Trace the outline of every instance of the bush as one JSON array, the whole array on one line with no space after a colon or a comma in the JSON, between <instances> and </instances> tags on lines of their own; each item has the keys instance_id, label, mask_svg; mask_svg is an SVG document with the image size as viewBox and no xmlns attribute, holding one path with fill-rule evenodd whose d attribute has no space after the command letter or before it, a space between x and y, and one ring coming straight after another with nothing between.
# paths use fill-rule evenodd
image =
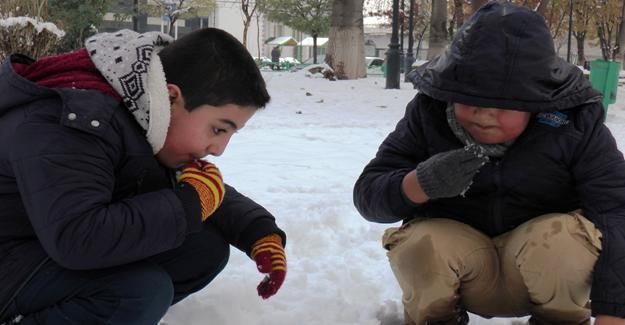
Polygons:
<instances>
[{"instance_id":1,"label":"bush","mask_svg":"<svg viewBox=\"0 0 625 325\"><path fill-rule=\"evenodd\" d=\"M4 61L6 57L12 53L19 53L27 55L35 59L45 56L48 56L55 53L57 48L65 33L52 23L40 21L41 20L28 17L7 17L0 20L0 61Z\"/></svg>"}]
</instances>

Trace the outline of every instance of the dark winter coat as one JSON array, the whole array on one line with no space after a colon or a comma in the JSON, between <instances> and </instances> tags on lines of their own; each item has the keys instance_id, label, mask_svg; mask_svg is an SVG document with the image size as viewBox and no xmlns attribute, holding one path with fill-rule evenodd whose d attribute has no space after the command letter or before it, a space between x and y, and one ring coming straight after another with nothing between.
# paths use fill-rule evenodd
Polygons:
<instances>
[{"instance_id":1,"label":"dark winter coat","mask_svg":"<svg viewBox=\"0 0 625 325\"><path fill-rule=\"evenodd\" d=\"M174 190L176 180L174 171L164 167L156 160L141 128L130 112L111 97L95 91L68 89L52 89L39 86L16 74L7 60L0 70L0 194L0 308L4 307L9 299L47 257L69 269L98 269L133 262L179 246L188 233L200 230L202 224L185 214L185 208ZM231 244L246 252L257 239L272 233L284 234L275 224L273 216L263 208L228 186L223 203L207 222L213 222ZM12 61L27 63L32 61L22 56L11 56Z\"/></svg>"},{"instance_id":2,"label":"dark winter coat","mask_svg":"<svg viewBox=\"0 0 625 325\"><path fill-rule=\"evenodd\" d=\"M594 90L576 67L569 65L555 56L548 32L539 16L516 7L492 3L471 19L447 51L411 76L421 92L408 104L405 115L381 145L375 157L364 169L354 188L354 202L361 214L370 221L388 223L419 217L438 217L456 219L492 236L500 235L535 217L552 212L563 213L578 209L599 228L603 235L601 253L595 268L591 294L593 314L607 314L625 318L625 162L610 132L603 123L604 111ZM449 127L445 112L448 102L458 102L470 105L515 109L535 113L528 126L501 159L492 158L476 175L473 183L465 196L432 200L420 205L409 203L401 191L401 180L421 162L438 153L463 147ZM496 33L495 28L504 29Z\"/></svg>"},{"instance_id":3,"label":"dark winter coat","mask_svg":"<svg viewBox=\"0 0 625 325\"><path fill-rule=\"evenodd\" d=\"M279 48L278 47L274 47L271 52L271 61L275 63L279 62L280 56L281 56L281 52Z\"/></svg>"}]
</instances>

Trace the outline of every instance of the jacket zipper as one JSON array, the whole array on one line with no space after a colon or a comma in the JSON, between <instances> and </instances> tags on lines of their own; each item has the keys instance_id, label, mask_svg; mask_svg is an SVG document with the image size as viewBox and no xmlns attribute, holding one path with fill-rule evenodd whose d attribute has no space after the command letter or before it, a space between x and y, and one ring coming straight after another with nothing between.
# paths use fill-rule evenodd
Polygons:
<instances>
[{"instance_id":1,"label":"jacket zipper","mask_svg":"<svg viewBox=\"0 0 625 325\"><path fill-rule=\"evenodd\" d=\"M168 169L168 171L167 171L170 183L172 189L175 189L177 184L177 179L176 170Z\"/></svg>"},{"instance_id":2,"label":"jacket zipper","mask_svg":"<svg viewBox=\"0 0 625 325\"><path fill-rule=\"evenodd\" d=\"M494 234L501 234L504 230L504 223L503 216L501 212L501 201L502 197L501 182L501 160L496 160L494 164L494 184L496 188L494 195L492 207L492 215L494 223Z\"/></svg>"},{"instance_id":3,"label":"jacket zipper","mask_svg":"<svg viewBox=\"0 0 625 325\"><path fill-rule=\"evenodd\" d=\"M0 310L0 320L5 316L3 315L6 311L11 303L28 283L38 272L43 266L44 264L50 260L50 256L47 256L41 261L25 279L20 285L18 288L7 301L5 305Z\"/></svg>"}]
</instances>

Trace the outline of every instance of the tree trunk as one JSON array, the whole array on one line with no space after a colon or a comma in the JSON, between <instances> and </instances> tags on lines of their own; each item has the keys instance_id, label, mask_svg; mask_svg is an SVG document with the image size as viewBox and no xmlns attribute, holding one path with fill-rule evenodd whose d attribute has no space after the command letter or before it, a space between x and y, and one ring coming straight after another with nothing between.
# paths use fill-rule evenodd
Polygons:
<instances>
[{"instance_id":1,"label":"tree trunk","mask_svg":"<svg viewBox=\"0 0 625 325\"><path fill-rule=\"evenodd\" d=\"M247 49L247 40L248 32L251 20L247 19L245 20L244 21L244 27L243 32L242 43Z\"/></svg>"},{"instance_id":2,"label":"tree trunk","mask_svg":"<svg viewBox=\"0 0 625 325\"><path fill-rule=\"evenodd\" d=\"M319 34L315 33L312 35L313 39L313 64L317 64L317 49L318 51L317 45L317 41L318 35Z\"/></svg>"},{"instance_id":3,"label":"tree trunk","mask_svg":"<svg viewBox=\"0 0 625 325\"><path fill-rule=\"evenodd\" d=\"M260 33L260 15L258 14L254 17L256 17L257 35L256 34L257 48L257 53L258 53L257 57L260 63L261 54L261 50Z\"/></svg>"},{"instance_id":4,"label":"tree trunk","mask_svg":"<svg viewBox=\"0 0 625 325\"><path fill-rule=\"evenodd\" d=\"M625 2L624 0L622 7L621 22L619 30L619 36L617 40L618 50L620 58L622 61L622 66L624 70L625 68Z\"/></svg>"},{"instance_id":5,"label":"tree trunk","mask_svg":"<svg viewBox=\"0 0 625 325\"><path fill-rule=\"evenodd\" d=\"M338 79L353 79L366 77L364 50L364 41L363 8L364 0L343 0L339 1L333 1L331 19L329 40L326 53L326 63L333 68Z\"/></svg>"},{"instance_id":6,"label":"tree trunk","mask_svg":"<svg viewBox=\"0 0 625 325\"><path fill-rule=\"evenodd\" d=\"M422 30L419 32L418 37L418 42L416 47L415 58L418 60L421 47L424 37L425 33L427 29L427 26L424 26Z\"/></svg>"},{"instance_id":7,"label":"tree trunk","mask_svg":"<svg viewBox=\"0 0 625 325\"><path fill-rule=\"evenodd\" d=\"M454 0L454 14L456 26L456 31L460 29L464 22L464 17L463 4L462 0Z\"/></svg>"},{"instance_id":8,"label":"tree trunk","mask_svg":"<svg viewBox=\"0 0 625 325\"><path fill-rule=\"evenodd\" d=\"M177 17L170 16L170 22L168 26L168 34L173 37L174 37L174 32L175 26L174 28L177 18Z\"/></svg>"},{"instance_id":9,"label":"tree trunk","mask_svg":"<svg viewBox=\"0 0 625 325\"><path fill-rule=\"evenodd\" d=\"M430 29L429 48L427 58L431 59L441 53L447 44L446 37L447 6L447 0L432 0L432 12L430 24Z\"/></svg>"},{"instance_id":10,"label":"tree trunk","mask_svg":"<svg viewBox=\"0 0 625 325\"><path fill-rule=\"evenodd\" d=\"M471 1L471 10L470 14L472 14L478 10L481 7L485 4L486 4L488 0L475 0Z\"/></svg>"},{"instance_id":11,"label":"tree trunk","mask_svg":"<svg viewBox=\"0 0 625 325\"><path fill-rule=\"evenodd\" d=\"M577 65L586 67L585 66L586 61L585 54L584 41L585 43L585 33L575 33L575 37L577 45Z\"/></svg>"},{"instance_id":12,"label":"tree trunk","mask_svg":"<svg viewBox=\"0 0 625 325\"><path fill-rule=\"evenodd\" d=\"M243 17L243 24L244 26L242 40L242 44L247 48L248 31L252 21L253 16L254 16L259 4L259 1L247 0L241 0L241 10Z\"/></svg>"}]
</instances>

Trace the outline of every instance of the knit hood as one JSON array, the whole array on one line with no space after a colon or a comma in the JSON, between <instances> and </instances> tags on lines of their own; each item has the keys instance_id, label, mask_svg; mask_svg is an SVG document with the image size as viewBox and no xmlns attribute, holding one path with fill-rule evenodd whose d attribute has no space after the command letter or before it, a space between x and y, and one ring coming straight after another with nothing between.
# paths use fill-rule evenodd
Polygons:
<instances>
[{"instance_id":1,"label":"knit hood","mask_svg":"<svg viewBox=\"0 0 625 325\"><path fill-rule=\"evenodd\" d=\"M591 101L598 101L601 95L592 87L579 68L563 60L556 55L550 32L545 23L543 17L525 7L517 6L507 2L491 2L477 11L461 28L457 33L451 44L442 54L410 73L408 77L421 92L438 100L449 102L457 102L473 106L501 108L532 112L546 112L566 109Z\"/></svg>"},{"instance_id":2,"label":"knit hood","mask_svg":"<svg viewBox=\"0 0 625 325\"><path fill-rule=\"evenodd\" d=\"M146 132L146 137L156 155L164 145L170 121L171 114L165 75L160 58L157 53L174 40L168 35L157 32L151 32L140 34L130 30L122 30L114 33L101 33L87 39L85 45L91 59L99 71L122 98L123 103L132 113L139 124Z\"/></svg>"}]
</instances>

